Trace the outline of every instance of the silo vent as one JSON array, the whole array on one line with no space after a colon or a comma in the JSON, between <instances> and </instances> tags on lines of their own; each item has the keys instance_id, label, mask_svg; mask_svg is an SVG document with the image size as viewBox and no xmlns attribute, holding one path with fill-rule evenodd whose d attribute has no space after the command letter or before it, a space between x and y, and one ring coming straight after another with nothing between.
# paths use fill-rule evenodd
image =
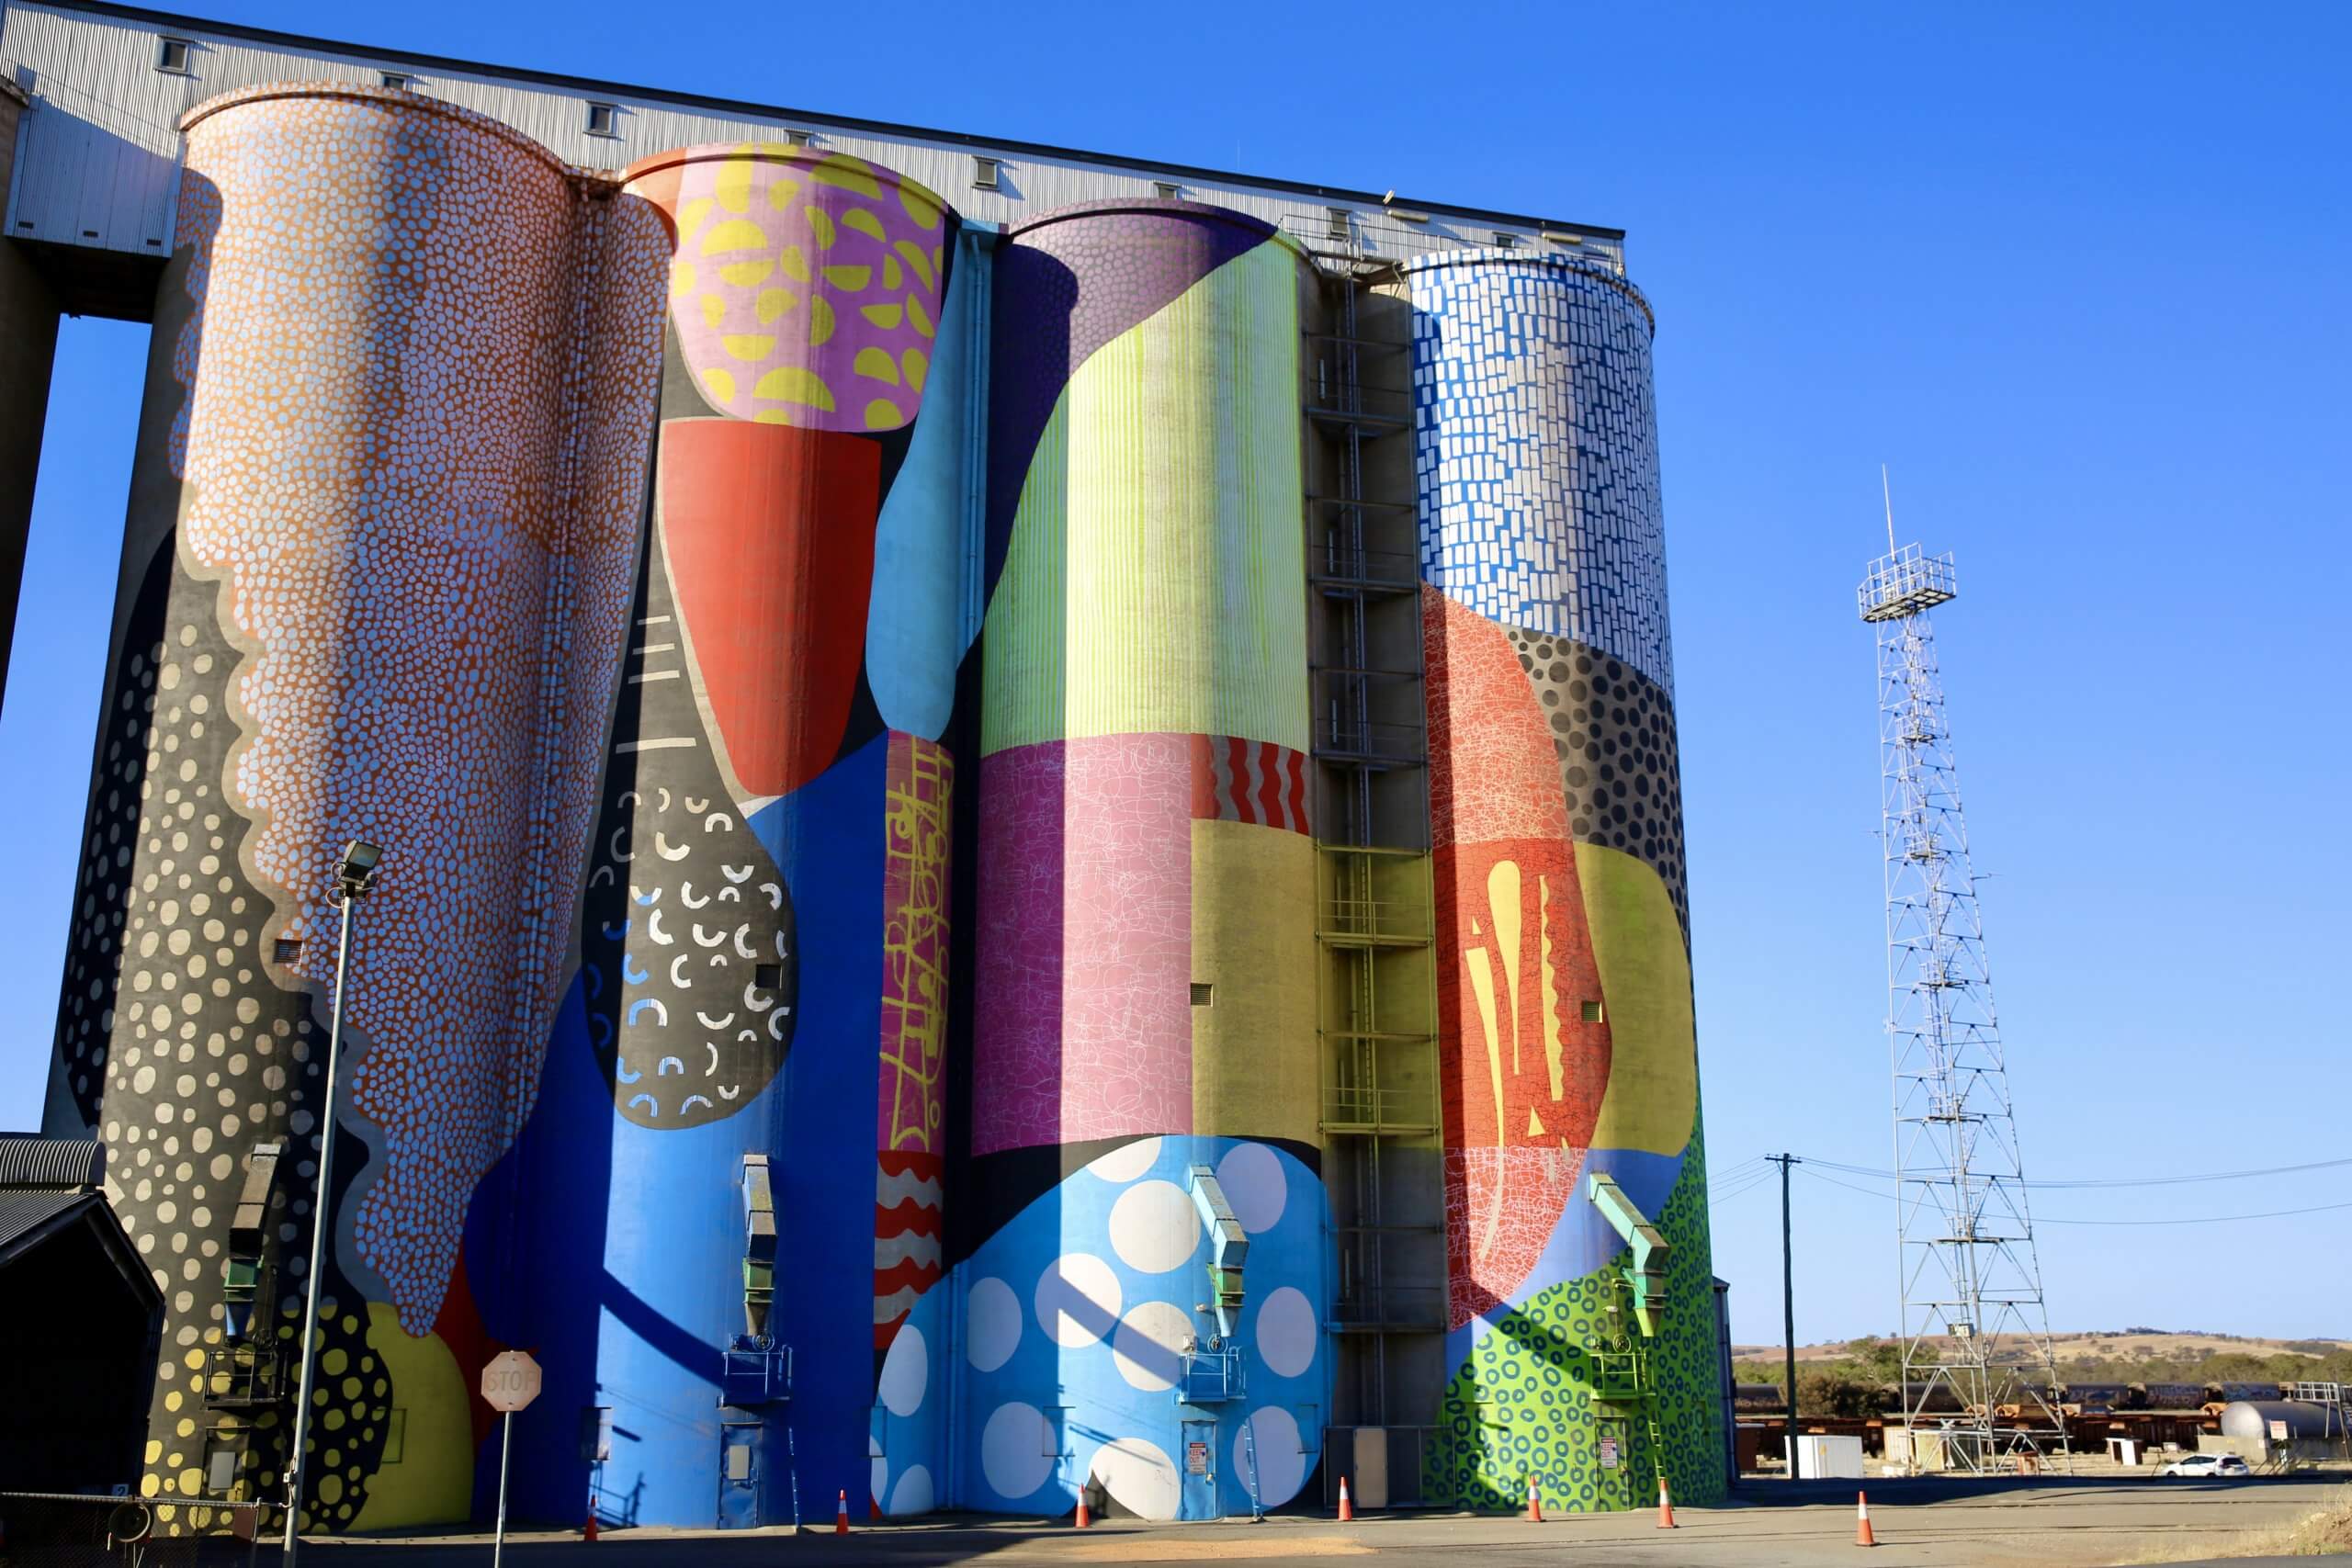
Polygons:
<instances>
[{"instance_id":1,"label":"silo vent","mask_svg":"<svg viewBox=\"0 0 2352 1568\"><path fill-rule=\"evenodd\" d=\"M973 184L975 188L986 190L996 190L1000 188L1000 175L1001 160L984 156L974 156Z\"/></svg>"}]
</instances>

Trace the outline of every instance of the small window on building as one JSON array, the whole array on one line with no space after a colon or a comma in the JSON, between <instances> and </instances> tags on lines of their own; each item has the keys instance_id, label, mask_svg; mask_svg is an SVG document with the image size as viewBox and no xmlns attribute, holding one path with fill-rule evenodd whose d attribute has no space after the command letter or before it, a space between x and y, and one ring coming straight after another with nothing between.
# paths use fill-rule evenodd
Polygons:
<instances>
[{"instance_id":1,"label":"small window on building","mask_svg":"<svg viewBox=\"0 0 2352 1568\"><path fill-rule=\"evenodd\" d=\"M786 145L797 148L805 147L810 144L813 133L804 129L787 128L785 132L785 139Z\"/></svg>"},{"instance_id":2,"label":"small window on building","mask_svg":"<svg viewBox=\"0 0 2352 1568\"><path fill-rule=\"evenodd\" d=\"M1190 987L1190 1004L1194 1007L1210 1007L1214 1005L1214 985L1210 983L1193 983Z\"/></svg>"},{"instance_id":3,"label":"small window on building","mask_svg":"<svg viewBox=\"0 0 2352 1568\"><path fill-rule=\"evenodd\" d=\"M192 69L193 44L185 39L165 37L159 39L157 69L164 73L188 74Z\"/></svg>"},{"instance_id":4,"label":"small window on building","mask_svg":"<svg viewBox=\"0 0 2352 1568\"><path fill-rule=\"evenodd\" d=\"M1180 197L1182 188L1175 182L1155 181L1153 184L1156 197L1161 199L1176 199Z\"/></svg>"},{"instance_id":5,"label":"small window on building","mask_svg":"<svg viewBox=\"0 0 2352 1568\"><path fill-rule=\"evenodd\" d=\"M417 91L417 79L408 73L386 71L380 73L380 85L385 88L402 91Z\"/></svg>"},{"instance_id":6,"label":"small window on building","mask_svg":"<svg viewBox=\"0 0 2352 1568\"><path fill-rule=\"evenodd\" d=\"M1493 238L1494 247L1499 249L1510 249L1517 247L1520 238L1517 234L1506 231L1497 231Z\"/></svg>"},{"instance_id":7,"label":"small window on building","mask_svg":"<svg viewBox=\"0 0 2352 1568\"><path fill-rule=\"evenodd\" d=\"M586 1406L582 1409L580 1431L582 1462L598 1463L609 1461L612 1456L612 1427L613 1406Z\"/></svg>"},{"instance_id":8,"label":"small window on building","mask_svg":"<svg viewBox=\"0 0 2352 1568\"><path fill-rule=\"evenodd\" d=\"M303 944L300 939L281 936L275 940L273 962L279 965L289 965L300 962Z\"/></svg>"},{"instance_id":9,"label":"small window on building","mask_svg":"<svg viewBox=\"0 0 2352 1568\"><path fill-rule=\"evenodd\" d=\"M604 137L617 137L618 106L609 103L590 102L586 107L586 132L591 135Z\"/></svg>"},{"instance_id":10,"label":"small window on building","mask_svg":"<svg viewBox=\"0 0 2352 1568\"><path fill-rule=\"evenodd\" d=\"M206 1495L217 1498L229 1498L235 1484L240 1457L238 1450L233 1445L221 1444L209 1448L207 1454L204 1482Z\"/></svg>"},{"instance_id":11,"label":"small window on building","mask_svg":"<svg viewBox=\"0 0 2352 1568\"><path fill-rule=\"evenodd\" d=\"M1350 235L1351 212L1345 209L1332 208L1327 209L1328 224L1328 237L1345 241Z\"/></svg>"},{"instance_id":12,"label":"small window on building","mask_svg":"<svg viewBox=\"0 0 2352 1568\"><path fill-rule=\"evenodd\" d=\"M974 156L973 184L975 188L986 190L995 190L1001 188L1000 173L1001 161L992 157Z\"/></svg>"},{"instance_id":13,"label":"small window on building","mask_svg":"<svg viewBox=\"0 0 2352 1568\"><path fill-rule=\"evenodd\" d=\"M1604 1021L1603 1005L1601 1001L1589 999L1581 1002L1581 1021L1588 1023L1599 1023Z\"/></svg>"},{"instance_id":14,"label":"small window on building","mask_svg":"<svg viewBox=\"0 0 2352 1568\"><path fill-rule=\"evenodd\" d=\"M780 987L783 983L783 965L779 963L767 963L755 965L754 983L758 988L771 990Z\"/></svg>"},{"instance_id":15,"label":"small window on building","mask_svg":"<svg viewBox=\"0 0 2352 1568\"><path fill-rule=\"evenodd\" d=\"M406 1410L396 1406L388 1413L386 1419L384 1446L380 1463L389 1464L403 1462L404 1448Z\"/></svg>"}]
</instances>

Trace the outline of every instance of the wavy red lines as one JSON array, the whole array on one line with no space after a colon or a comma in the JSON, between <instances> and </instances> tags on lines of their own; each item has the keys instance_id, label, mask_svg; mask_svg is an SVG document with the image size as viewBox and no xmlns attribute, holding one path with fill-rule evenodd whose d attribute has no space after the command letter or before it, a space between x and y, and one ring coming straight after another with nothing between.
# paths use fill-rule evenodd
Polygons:
<instances>
[{"instance_id":1,"label":"wavy red lines","mask_svg":"<svg viewBox=\"0 0 2352 1568\"><path fill-rule=\"evenodd\" d=\"M1193 735L1191 740L1193 818L1204 820L1229 820L1283 829L1304 834L1310 832L1305 770L1305 753L1275 744L1234 737Z\"/></svg>"}]
</instances>

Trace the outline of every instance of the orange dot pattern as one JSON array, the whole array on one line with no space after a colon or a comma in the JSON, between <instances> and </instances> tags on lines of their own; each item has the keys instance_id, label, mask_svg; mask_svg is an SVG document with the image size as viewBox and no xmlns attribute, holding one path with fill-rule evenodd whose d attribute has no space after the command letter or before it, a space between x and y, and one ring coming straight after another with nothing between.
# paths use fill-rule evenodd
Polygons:
<instances>
[{"instance_id":1,"label":"orange dot pattern","mask_svg":"<svg viewBox=\"0 0 2352 1568\"><path fill-rule=\"evenodd\" d=\"M255 827L239 852L252 882L276 904L269 934L300 939L300 977L332 985L338 915L323 899L345 841L364 837L385 847L379 883L358 914L346 1010L347 1110L374 1151L341 1221L412 1334L432 1325L455 1263L469 1194L528 1114L569 956L572 916L628 607L659 375L670 231L660 212L482 117L397 92L334 86L266 86L219 98L188 117L186 193L198 305L174 357L189 394L182 453L181 563L218 587L223 629L241 652L228 691L240 741L227 761L224 794Z\"/></svg>"}]
</instances>

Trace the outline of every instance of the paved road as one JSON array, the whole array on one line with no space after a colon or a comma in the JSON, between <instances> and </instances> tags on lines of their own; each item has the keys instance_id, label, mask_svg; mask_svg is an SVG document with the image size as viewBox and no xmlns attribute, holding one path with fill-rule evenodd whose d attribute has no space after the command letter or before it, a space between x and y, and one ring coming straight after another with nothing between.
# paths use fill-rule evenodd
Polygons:
<instances>
[{"instance_id":1,"label":"paved road","mask_svg":"<svg viewBox=\"0 0 2352 1568\"><path fill-rule=\"evenodd\" d=\"M509 1535L508 1558L520 1568L648 1568L682 1562L706 1568L766 1568L767 1564L884 1563L920 1568L974 1563L1034 1568L1099 1563L1289 1562L1377 1556L1383 1568L1508 1568L1562 1562L1635 1568L1777 1568L1856 1555L1852 1484L1781 1483L1744 1489L1738 1506L1678 1509L1678 1529L1658 1530L1651 1514L1562 1517L1536 1526L1519 1519L1454 1515L1371 1516L1348 1526L1313 1516L1175 1527L1108 1522L1082 1534L1064 1525L953 1517L899 1525L858 1527L845 1540L829 1533L613 1531L591 1547L572 1533ZM2259 1478L2233 1483L2164 1482L2140 1477L2112 1482L1876 1482L1871 1506L1880 1563L1906 1565L1983 1564L1990 1568L2079 1568L2120 1562L2163 1546L2223 1546L2250 1529L2289 1522L2341 1495L2343 1482ZM428 1540L306 1542L303 1559L339 1568L388 1568L489 1562L486 1536L449 1536Z\"/></svg>"}]
</instances>

